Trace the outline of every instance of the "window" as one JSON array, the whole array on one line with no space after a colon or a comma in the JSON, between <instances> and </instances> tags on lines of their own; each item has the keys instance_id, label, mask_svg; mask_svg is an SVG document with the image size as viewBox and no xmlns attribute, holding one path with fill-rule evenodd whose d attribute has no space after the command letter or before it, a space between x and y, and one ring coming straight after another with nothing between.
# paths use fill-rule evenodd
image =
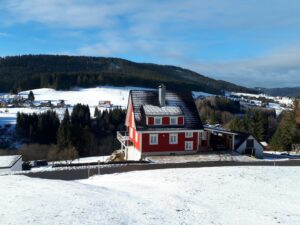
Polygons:
<instances>
[{"instance_id":1,"label":"window","mask_svg":"<svg viewBox=\"0 0 300 225\"><path fill-rule=\"evenodd\" d=\"M156 134L150 134L149 144L152 145L157 145L158 143L158 135Z\"/></svg>"},{"instance_id":2,"label":"window","mask_svg":"<svg viewBox=\"0 0 300 225\"><path fill-rule=\"evenodd\" d=\"M185 150L193 150L193 141L185 141Z\"/></svg>"},{"instance_id":3,"label":"window","mask_svg":"<svg viewBox=\"0 0 300 225\"><path fill-rule=\"evenodd\" d=\"M135 141L138 142L138 133L136 131L135 136Z\"/></svg>"},{"instance_id":4,"label":"window","mask_svg":"<svg viewBox=\"0 0 300 225\"><path fill-rule=\"evenodd\" d=\"M178 123L178 117L173 117L175 116L171 117L170 118L170 125L177 125Z\"/></svg>"},{"instance_id":5,"label":"window","mask_svg":"<svg viewBox=\"0 0 300 225\"><path fill-rule=\"evenodd\" d=\"M170 134L169 137L169 144L177 144L178 142L178 135L176 134Z\"/></svg>"},{"instance_id":6,"label":"window","mask_svg":"<svg viewBox=\"0 0 300 225\"><path fill-rule=\"evenodd\" d=\"M207 134L205 130L203 133L202 131L202 140L206 140L207 138Z\"/></svg>"},{"instance_id":7,"label":"window","mask_svg":"<svg viewBox=\"0 0 300 225\"><path fill-rule=\"evenodd\" d=\"M192 138L193 136L193 132L185 132L185 137L188 138Z\"/></svg>"},{"instance_id":8,"label":"window","mask_svg":"<svg viewBox=\"0 0 300 225\"><path fill-rule=\"evenodd\" d=\"M130 126L129 131L130 138L133 138L133 130Z\"/></svg>"},{"instance_id":9,"label":"window","mask_svg":"<svg viewBox=\"0 0 300 225\"><path fill-rule=\"evenodd\" d=\"M162 117L155 117L154 122L155 125L161 125L162 123Z\"/></svg>"}]
</instances>

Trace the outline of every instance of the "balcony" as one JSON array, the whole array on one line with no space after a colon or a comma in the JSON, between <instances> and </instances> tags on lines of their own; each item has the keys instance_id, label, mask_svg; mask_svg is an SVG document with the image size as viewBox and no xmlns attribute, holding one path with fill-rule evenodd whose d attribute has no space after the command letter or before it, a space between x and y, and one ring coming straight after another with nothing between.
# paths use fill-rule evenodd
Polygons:
<instances>
[{"instance_id":1,"label":"balcony","mask_svg":"<svg viewBox=\"0 0 300 225\"><path fill-rule=\"evenodd\" d=\"M130 141L129 140L128 132L124 131L117 131L117 138L121 143L122 144L126 142L126 141Z\"/></svg>"}]
</instances>

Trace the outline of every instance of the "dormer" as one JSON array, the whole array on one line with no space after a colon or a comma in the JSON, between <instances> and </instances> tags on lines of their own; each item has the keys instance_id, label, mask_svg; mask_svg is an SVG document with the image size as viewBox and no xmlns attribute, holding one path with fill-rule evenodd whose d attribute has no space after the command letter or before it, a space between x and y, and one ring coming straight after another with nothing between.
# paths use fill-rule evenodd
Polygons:
<instances>
[{"instance_id":1,"label":"dormer","mask_svg":"<svg viewBox=\"0 0 300 225\"><path fill-rule=\"evenodd\" d=\"M163 106L163 107L151 105L145 105L144 104L143 109L145 116L146 121L146 125L151 126L183 126L184 124L184 115L180 107L176 106Z\"/></svg>"}]
</instances>

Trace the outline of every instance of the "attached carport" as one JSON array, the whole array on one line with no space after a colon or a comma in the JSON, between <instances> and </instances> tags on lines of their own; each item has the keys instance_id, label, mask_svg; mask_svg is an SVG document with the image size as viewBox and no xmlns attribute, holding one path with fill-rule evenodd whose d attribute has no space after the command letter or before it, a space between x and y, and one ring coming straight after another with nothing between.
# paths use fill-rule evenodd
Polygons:
<instances>
[{"instance_id":1,"label":"attached carport","mask_svg":"<svg viewBox=\"0 0 300 225\"><path fill-rule=\"evenodd\" d=\"M235 140L237 135L239 135L238 133L225 130L226 129L215 128L207 126L204 126L204 130L208 131L209 136L208 147L218 151L221 150L235 150Z\"/></svg>"},{"instance_id":2,"label":"attached carport","mask_svg":"<svg viewBox=\"0 0 300 225\"><path fill-rule=\"evenodd\" d=\"M238 152L238 153L256 157L257 158L263 158L263 152L264 148L260 143L258 139L255 136L248 133L234 132L223 129L211 127L209 126L204 126L205 131L209 132L208 133L208 148L217 151L221 151L230 150Z\"/></svg>"}]
</instances>

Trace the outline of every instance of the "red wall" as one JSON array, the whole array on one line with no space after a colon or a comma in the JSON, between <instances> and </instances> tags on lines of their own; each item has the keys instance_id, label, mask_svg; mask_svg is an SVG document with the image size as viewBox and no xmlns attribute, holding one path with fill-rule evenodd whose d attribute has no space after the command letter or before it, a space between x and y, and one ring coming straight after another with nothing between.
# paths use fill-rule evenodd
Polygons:
<instances>
[{"instance_id":1,"label":"red wall","mask_svg":"<svg viewBox=\"0 0 300 225\"><path fill-rule=\"evenodd\" d=\"M163 117L162 120L162 124L165 125L169 125L170 123L170 118L168 117Z\"/></svg>"},{"instance_id":2,"label":"red wall","mask_svg":"<svg viewBox=\"0 0 300 225\"><path fill-rule=\"evenodd\" d=\"M148 125L154 125L154 117L148 117Z\"/></svg>"},{"instance_id":3,"label":"red wall","mask_svg":"<svg viewBox=\"0 0 300 225\"><path fill-rule=\"evenodd\" d=\"M142 134L142 139L143 137L142 144L142 152L164 152L181 151L185 151L185 141L193 141L193 150L197 150L197 133L199 132L194 132L192 138L185 138L185 132L181 132L183 133L178 133L178 144L169 144L169 134L167 133L159 133L158 136L158 145L150 145L149 143L149 139L150 135L147 133Z\"/></svg>"},{"instance_id":4,"label":"red wall","mask_svg":"<svg viewBox=\"0 0 300 225\"><path fill-rule=\"evenodd\" d=\"M178 123L179 125L183 125L184 123L184 119L181 115L181 117L178 117Z\"/></svg>"}]
</instances>

